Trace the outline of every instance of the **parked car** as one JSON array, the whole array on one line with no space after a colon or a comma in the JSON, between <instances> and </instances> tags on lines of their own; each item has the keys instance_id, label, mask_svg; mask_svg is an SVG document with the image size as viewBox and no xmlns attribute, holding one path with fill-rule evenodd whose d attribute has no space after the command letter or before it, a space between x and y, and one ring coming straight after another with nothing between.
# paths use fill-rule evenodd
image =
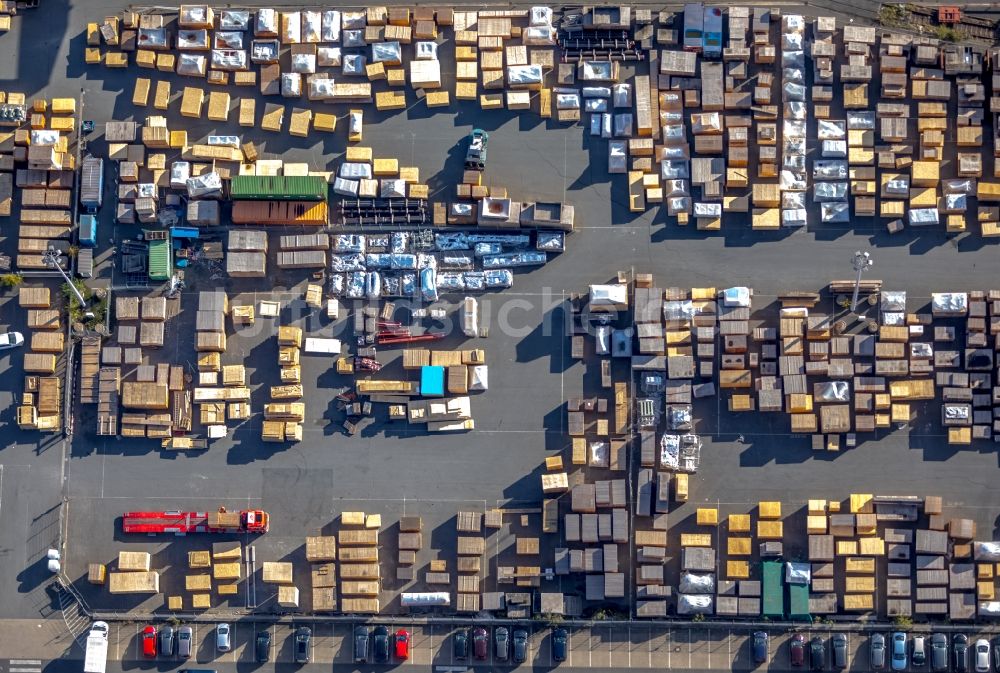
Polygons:
<instances>
[{"instance_id":1,"label":"parked car","mask_svg":"<svg viewBox=\"0 0 1000 673\"><path fill-rule=\"evenodd\" d=\"M525 662L527 658L528 632L523 629L516 629L513 633L513 660L516 664Z\"/></svg>"},{"instance_id":2,"label":"parked car","mask_svg":"<svg viewBox=\"0 0 1000 673\"><path fill-rule=\"evenodd\" d=\"M873 669L878 670L883 669L885 665L886 652L884 635L879 633L873 633L869 640L870 651L869 655L870 663Z\"/></svg>"},{"instance_id":3,"label":"parked car","mask_svg":"<svg viewBox=\"0 0 1000 673\"><path fill-rule=\"evenodd\" d=\"M159 651L162 656L172 656L174 651L174 638L175 634L173 626L167 625L161 627L159 633Z\"/></svg>"},{"instance_id":4,"label":"parked car","mask_svg":"<svg viewBox=\"0 0 1000 673\"><path fill-rule=\"evenodd\" d=\"M891 641L892 646L891 657L891 662L890 666L893 671L904 671L907 666L907 637L906 633L900 632L894 632Z\"/></svg>"},{"instance_id":5,"label":"parked car","mask_svg":"<svg viewBox=\"0 0 1000 673\"><path fill-rule=\"evenodd\" d=\"M769 637L766 631L757 631L752 634L750 641L751 654L754 664L762 664L766 662L768 657L769 643Z\"/></svg>"},{"instance_id":6,"label":"parked car","mask_svg":"<svg viewBox=\"0 0 1000 673\"><path fill-rule=\"evenodd\" d=\"M394 650L396 659L403 661L409 659L410 637L409 632L404 629L400 629L395 633Z\"/></svg>"},{"instance_id":7,"label":"parked car","mask_svg":"<svg viewBox=\"0 0 1000 673\"><path fill-rule=\"evenodd\" d=\"M369 631L367 627L363 626L357 626L354 630L354 659L356 663L365 663L368 661L369 639Z\"/></svg>"},{"instance_id":8,"label":"parked car","mask_svg":"<svg viewBox=\"0 0 1000 673\"><path fill-rule=\"evenodd\" d=\"M985 639L978 639L975 644L975 669L976 673L989 673L990 669L990 643Z\"/></svg>"},{"instance_id":9,"label":"parked car","mask_svg":"<svg viewBox=\"0 0 1000 673\"><path fill-rule=\"evenodd\" d=\"M301 626L295 631L294 642L294 659L296 664L309 664L310 654L311 628L305 626Z\"/></svg>"},{"instance_id":10,"label":"parked car","mask_svg":"<svg viewBox=\"0 0 1000 673\"><path fill-rule=\"evenodd\" d=\"M927 637L921 634L913 636L912 641L911 664L916 667L922 666L926 663L927 655Z\"/></svg>"},{"instance_id":11,"label":"parked car","mask_svg":"<svg viewBox=\"0 0 1000 673\"><path fill-rule=\"evenodd\" d=\"M995 669L1000 673L1000 638L994 638L992 645L992 649L994 664Z\"/></svg>"},{"instance_id":12,"label":"parked car","mask_svg":"<svg viewBox=\"0 0 1000 673\"><path fill-rule=\"evenodd\" d=\"M266 630L264 631L260 631L256 634L255 645L255 651L256 661L259 663L264 663L268 662L270 658L271 636L270 631Z\"/></svg>"},{"instance_id":13,"label":"parked car","mask_svg":"<svg viewBox=\"0 0 1000 673\"><path fill-rule=\"evenodd\" d=\"M489 635L485 628L481 627L477 627L472 630L472 637L474 657L478 660L486 660L488 657Z\"/></svg>"},{"instance_id":14,"label":"parked car","mask_svg":"<svg viewBox=\"0 0 1000 673\"><path fill-rule=\"evenodd\" d=\"M505 627L501 626L496 628L494 632L494 643L495 649L494 656L497 661L507 661L509 657L509 630Z\"/></svg>"},{"instance_id":15,"label":"parked car","mask_svg":"<svg viewBox=\"0 0 1000 673\"><path fill-rule=\"evenodd\" d=\"M460 630L455 633L453 637L453 655L455 659L463 660L468 657L468 633L464 630Z\"/></svg>"},{"instance_id":16,"label":"parked car","mask_svg":"<svg viewBox=\"0 0 1000 673\"><path fill-rule=\"evenodd\" d=\"M375 627L373 631L373 658L375 663L386 663L389 659L389 631L387 627L381 625Z\"/></svg>"},{"instance_id":17,"label":"parked car","mask_svg":"<svg viewBox=\"0 0 1000 673\"><path fill-rule=\"evenodd\" d=\"M189 626L182 626L177 631L177 655L183 658L190 658L193 647L192 641L193 635L193 629Z\"/></svg>"},{"instance_id":18,"label":"parked car","mask_svg":"<svg viewBox=\"0 0 1000 673\"><path fill-rule=\"evenodd\" d=\"M551 640L551 648L553 660L557 662L562 662L566 661L568 648L568 632L563 628L558 628L552 631Z\"/></svg>"},{"instance_id":19,"label":"parked car","mask_svg":"<svg viewBox=\"0 0 1000 673\"><path fill-rule=\"evenodd\" d=\"M216 646L218 651L223 652L227 652L231 650L231 634L230 625L227 623L219 623L216 628Z\"/></svg>"},{"instance_id":20,"label":"parked car","mask_svg":"<svg viewBox=\"0 0 1000 673\"><path fill-rule=\"evenodd\" d=\"M838 633L831 636L832 654L832 664L835 669L842 670L847 667L847 638L845 634Z\"/></svg>"},{"instance_id":21,"label":"parked car","mask_svg":"<svg viewBox=\"0 0 1000 673\"><path fill-rule=\"evenodd\" d=\"M810 662L810 669L814 671L823 671L825 667L825 660L826 654L825 645L822 639L818 636L814 636L810 642L809 654Z\"/></svg>"},{"instance_id":22,"label":"parked car","mask_svg":"<svg viewBox=\"0 0 1000 673\"><path fill-rule=\"evenodd\" d=\"M946 635L939 633L933 633L930 638L930 657L932 670L936 672L942 672L947 670L949 666L948 644L948 640Z\"/></svg>"},{"instance_id":23,"label":"parked car","mask_svg":"<svg viewBox=\"0 0 1000 673\"><path fill-rule=\"evenodd\" d=\"M148 625L142 630L141 639L142 653L145 658L155 658L157 653L157 641L156 630L154 626Z\"/></svg>"},{"instance_id":24,"label":"parked car","mask_svg":"<svg viewBox=\"0 0 1000 673\"><path fill-rule=\"evenodd\" d=\"M22 334L18 332L10 332L6 333L0 334L0 350L4 350L16 348L22 346L24 343L24 338Z\"/></svg>"},{"instance_id":25,"label":"parked car","mask_svg":"<svg viewBox=\"0 0 1000 673\"><path fill-rule=\"evenodd\" d=\"M791 666L799 667L804 665L805 657L805 639L804 635L800 633L794 634L789 642L789 657Z\"/></svg>"},{"instance_id":26,"label":"parked car","mask_svg":"<svg viewBox=\"0 0 1000 673\"><path fill-rule=\"evenodd\" d=\"M953 658L954 660L953 665L955 673L967 673L969 666L969 642L968 637L964 634L957 634L952 637Z\"/></svg>"}]
</instances>

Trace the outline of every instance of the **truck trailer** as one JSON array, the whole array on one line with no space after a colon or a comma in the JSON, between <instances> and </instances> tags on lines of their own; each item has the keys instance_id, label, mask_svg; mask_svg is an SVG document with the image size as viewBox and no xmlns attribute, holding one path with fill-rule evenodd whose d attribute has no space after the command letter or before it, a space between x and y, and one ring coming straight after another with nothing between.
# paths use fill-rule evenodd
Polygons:
<instances>
[{"instance_id":1,"label":"truck trailer","mask_svg":"<svg viewBox=\"0 0 1000 673\"><path fill-rule=\"evenodd\" d=\"M106 669L109 631L109 625L102 621L94 621L88 633L85 648L84 673L105 673Z\"/></svg>"},{"instance_id":2,"label":"truck trailer","mask_svg":"<svg viewBox=\"0 0 1000 673\"><path fill-rule=\"evenodd\" d=\"M269 515L261 510L246 510L230 512L223 508L213 512L157 511L145 511L125 512L122 517L123 533L141 533L150 534L169 533L177 535L185 535L189 533L266 533L269 528Z\"/></svg>"}]
</instances>

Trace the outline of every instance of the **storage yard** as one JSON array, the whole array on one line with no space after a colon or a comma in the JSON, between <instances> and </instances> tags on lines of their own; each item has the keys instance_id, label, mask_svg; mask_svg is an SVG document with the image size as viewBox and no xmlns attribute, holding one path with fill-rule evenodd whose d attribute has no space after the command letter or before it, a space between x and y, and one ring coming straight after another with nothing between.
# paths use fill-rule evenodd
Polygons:
<instances>
[{"instance_id":1,"label":"storage yard","mask_svg":"<svg viewBox=\"0 0 1000 673\"><path fill-rule=\"evenodd\" d=\"M0 544L23 547L25 518L33 541L23 563L43 590L48 545L60 551L58 576L91 616L154 621L274 618L451 619L457 624L622 620L628 654L652 667L681 654L664 623L705 630L770 622L992 627L1000 612L1000 502L993 487L1000 418L1000 298L994 238L1000 236L1000 169L995 160L998 50L986 41L952 42L810 9L691 5L675 12L636 7L470 9L416 7L225 9L204 4L144 12L72 9L67 71L22 87L20 70L3 93L0 141L0 267L17 278L0 296L5 331L22 333L24 345L2 353L17 441L1 456ZM745 638L725 633L728 665L750 668ZM0 27L28 41L37 15L24 12ZM12 593L2 616L22 616L30 600ZM427 663L448 664L434 648L434 626L426 626ZM75 277L82 299L57 275L56 266ZM532 661L551 657L546 645L532 644ZM627 665L613 647L606 667ZM687 666L697 665L689 630Z\"/></svg>"}]
</instances>

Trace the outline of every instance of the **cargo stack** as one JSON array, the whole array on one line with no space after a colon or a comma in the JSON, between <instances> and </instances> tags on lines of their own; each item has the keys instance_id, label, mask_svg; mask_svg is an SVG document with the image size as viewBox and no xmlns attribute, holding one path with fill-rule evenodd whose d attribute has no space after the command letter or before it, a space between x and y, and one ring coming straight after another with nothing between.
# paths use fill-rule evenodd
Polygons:
<instances>
[{"instance_id":1,"label":"cargo stack","mask_svg":"<svg viewBox=\"0 0 1000 673\"><path fill-rule=\"evenodd\" d=\"M426 224L430 220L427 206L428 186L419 183L419 168L401 166L396 158L373 158L371 147L351 146L346 150L345 161L340 165L333 187L333 192L347 198L341 202L341 223L353 225L382 224Z\"/></svg>"},{"instance_id":2,"label":"cargo stack","mask_svg":"<svg viewBox=\"0 0 1000 673\"><path fill-rule=\"evenodd\" d=\"M479 613L481 601L480 576L482 558L485 551L485 541L483 537L482 526L483 516L481 512L467 511L459 511L456 518L457 550L458 557L456 562L457 580L457 592L455 604L455 611L461 613ZM450 586L450 574L446 572L428 573L426 580L427 584L440 584ZM517 544L518 555L522 553L522 544L519 537ZM534 554L538 554L537 541L535 538Z\"/></svg>"},{"instance_id":3,"label":"cargo stack","mask_svg":"<svg viewBox=\"0 0 1000 673\"><path fill-rule=\"evenodd\" d=\"M123 551L118 554L117 565L117 570L108 574L108 589L111 594L154 594L159 592L159 584L160 572L150 569L151 555L145 552L133 552Z\"/></svg>"},{"instance_id":4,"label":"cargo stack","mask_svg":"<svg viewBox=\"0 0 1000 673\"><path fill-rule=\"evenodd\" d=\"M18 306L37 313L34 322L39 328L23 337L30 340L24 359L25 378L23 395L17 409L17 423L19 428L49 432L58 432L62 430L62 377L53 376L64 349L64 332L58 329L50 329L52 325L59 326L58 313L53 321L51 317L39 316L40 312L52 313L49 287L26 287L22 285L18 289Z\"/></svg>"},{"instance_id":5,"label":"cargo stack","mask_svg":"<svg viewBox=\"0 0 1000 673\"><path fill-rule=\"evenodd\" d=\"M397 581L404 582L410 582L416 579L415 574L415 568L417 561L417 554L423 546L422 529L422 519L418 516L402 516L399 523L399 534L397 544L398 552L396 576ZM475 570L478 572L478 562Z\"/></svg>"},{"instance_id":6,"label":"cargo stack","mask_svg":"<svg viewBox=\"0 0 1000 673\"><path fill-rule=\"evenodd\" d=\"M346 613L375 614L380 613L380 570L378 548L378 536L381 525L381 515L361 512L343 512L341 516L341 529L339 534L340 558L339 569L341 602L340 611Z\"/></svg>"},{"instance_id":7,"label":"cargo stack","mask_svg":"<svg viewBox=\"0 0 1000 673\"><path fill-rule=\"evenodd\" d=\"M312 595L312 611L321 613L334 612L338 611L337 588L337 553L336 536L329 535L325 536L311 536L306 538L306 558L310 564L310 572Z\"/></svg>"},{"instance_id":8,"label":"cargo stack","mask_svg":"<svg viewBox=\"0 0 1000 673\"><path fill-rule=\"evenodd\" d=\"M277 338L278 344L278 362L280 369L280 384L270 387L271 403L265 406L265 418L262 429L262 440L272 442L301 441L305 409L304 403L294 401L303 398L301 378L300 356L303 339L301 328L292 326L279 326Z\"/></svg>"},{"instance_id":9,"label":"cargo stack","mask_svg":"<svg viewBox=\"0 0 1000 673\"><path fill-rule=\"evenodd\" d=\"M266 266L268 245L266 232L262 230L255 230L241 229L228 232L228 237L226 261L226 269L229 277L252 278L264 278L267 274Z\"/></svg>"}]
</instances>

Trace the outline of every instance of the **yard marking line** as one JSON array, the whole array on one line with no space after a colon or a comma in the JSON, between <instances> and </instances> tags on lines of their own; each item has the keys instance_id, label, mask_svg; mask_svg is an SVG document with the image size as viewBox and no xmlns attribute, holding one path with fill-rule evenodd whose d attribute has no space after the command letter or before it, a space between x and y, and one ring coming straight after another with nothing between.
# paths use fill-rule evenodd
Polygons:
<instances>
[{"instance_id":1,"label":"yard marking line","mask_svg":"<svg viewBox=\"0 0 1000 673\"><path fill-rule=\"evenodd\" d=\"M105 442L102 442L101 459L101 466L102 470L101 477L101 497L103 500L105 493L105 478L106 452L106 439Z\"/></svg>"},{"instance_id":2,"label":"yard marking line","mask_svg":"<svg viewBox=\"0 0 1000 673\"><path fill-rule=\"evenodd\" d=\"M668 628L667 635L667 649L668 659L667 668L670 669L671 667L671 653L673 648L672 637L672 630Z\"/></svg>"},{"instance_id":3,"label":"yard marking line","mask_svg":"<svg viewBox=\"0 0 1000 673\"><path fill-rule=\"evenodd\" d=\"M19 665L32 665L41 666L41 660L35 659L12 659L8 660L10 666Z\"/></svg>"},{"instance_id":4,"label":"yard marking line","mask_svg":"<svg viewBox=\"0 0 1000 673\"><path fill-rule=\"evenodd\" d=\"M732 639L733 635L731 629L728 631L727 644L727 651L728 661L732 663L732 652L731 647Z\"/></svg>"},{"instance_id":5,"label":"yard marking line","mask_svg":"<svg viewBox=\"0 0 1000 673\"><path fill-rule=\"evenodd\" d=\"M692 669L692 653L691 632L691 628L687 629L688 641L688 652L689 656L688 669Z\"/></svg>"},{"instance_id":6,"label":"yard marking line","mask_svg":"<svg viewBox=\"0 0 1000 673\"><path fill-rule=\"evenodd\" d=\"M627 640L626 639L627 651L627 657L628 667L631 668L631 627L628 625L626 634Z\"/></svg>"}]
</instances>

